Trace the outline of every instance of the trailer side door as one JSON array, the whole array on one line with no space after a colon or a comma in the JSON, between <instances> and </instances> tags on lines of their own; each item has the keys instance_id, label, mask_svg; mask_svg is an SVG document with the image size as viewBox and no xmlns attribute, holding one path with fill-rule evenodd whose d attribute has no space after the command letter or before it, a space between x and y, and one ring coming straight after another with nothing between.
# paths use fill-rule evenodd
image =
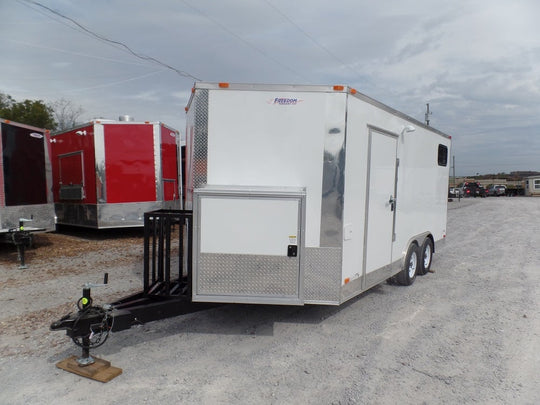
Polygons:
<instances>
[{"instance_id":1,"label":"trailer side door","mask_svg":"<svg viewBox=\"0 0 540 405\"><path fill-rule=\"evenodd\" d=\"M369 280L373 279L373 272L380 270L391 264L396 198L396 176L397 136L393 134L374 128L370 128L369 137L369 160L367 185L368 205L366 212L366 231L365 268L366 278L370 284Z\"/></svg>"},{"instance_id":2,"label":"trailer side door","mask_svg":"<svg viewBox=\"0 0 540 405\"><path fill-rule=\"evenodd\" d=\"M235 189L208 187L194 190L194 221L193 301L206 302L224 302L270 304L286 304L299 305L303 304L303 275L301 267L305 210L305 190L296 189L290 192L251 187Z\"/></svg>"}]
</instances>

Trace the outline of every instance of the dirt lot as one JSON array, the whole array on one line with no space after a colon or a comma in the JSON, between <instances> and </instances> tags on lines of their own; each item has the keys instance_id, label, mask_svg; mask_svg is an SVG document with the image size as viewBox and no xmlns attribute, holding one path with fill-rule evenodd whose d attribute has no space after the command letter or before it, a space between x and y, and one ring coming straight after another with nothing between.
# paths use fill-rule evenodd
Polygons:
<instances>
[{"instance_id":1,"label":"dirt lot","mask_svg":"<svg viewBox=\"0 0 540 405\"><path fill-rule=\"evenodd\" d=\"M515 197L461 200L449 203L448 237L445 245L435 253L432 273L418 278L410 288L383 284L338 308L317 306L297 307L250 306L245 305L227 306L140 326L112 335L107 343L93 353L123 369L123 374L105 385L56 369L55 363L79 351L62 332L50 332L47 325L73 309L85 282L99 282L108 270L111 284L92 290L96 301L104 303L140 289L142 266L142 231L53 234L36 236L36 248L27 253L28 270L18 270L15 250L7 246L0 247L0 382L0 404L88 404L191 403L214 404L346 404L381 403L439 404L444 403L539 404L540 396L540 199Z\"/></svg>"}]
</instances>

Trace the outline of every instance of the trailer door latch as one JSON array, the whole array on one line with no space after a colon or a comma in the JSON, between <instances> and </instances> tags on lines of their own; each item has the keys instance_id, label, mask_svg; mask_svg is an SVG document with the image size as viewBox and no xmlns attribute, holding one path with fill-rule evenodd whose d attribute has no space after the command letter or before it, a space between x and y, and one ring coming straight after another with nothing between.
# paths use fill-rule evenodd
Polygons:
<instances>
[{"instance_id":1,"label":"trailer door latch","mask_svg":"<svg viewBox=\"0 0 540 405\"><path fill-rule=\"evenodd\" d=\"M390 196L390 198L388 202L390 206L391 211L394 211L395 207L396 199L392 196Z\"/></svg>"},{"instance_id":2,"label":"trailer door latch","mask_svg":"<svg viewBox=\"0 0 540 405\"><path fill-rule=\"evenodd\" d=\"M287 254L288 257L297 257L297 245L288 245Z\"/></svg>"}]
</instances>

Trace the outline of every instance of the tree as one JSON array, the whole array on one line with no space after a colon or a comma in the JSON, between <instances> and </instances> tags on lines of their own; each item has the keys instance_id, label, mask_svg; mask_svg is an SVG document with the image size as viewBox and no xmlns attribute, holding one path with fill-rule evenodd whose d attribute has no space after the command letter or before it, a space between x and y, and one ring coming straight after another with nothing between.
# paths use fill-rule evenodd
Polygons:
<instances>
[{"instance_id":1,"label":"tree","mask_svg":"<svg viewBox=\"0 0 540 405\"><path fill-rule=\"evenodd\" d=\"M53 110L53 114L56 121L56 130L64 130L72 128L76 126L79 118L84 111L80 106L75 106L72 101L68 100L62 97L61 99L51 104Z\"/></svg>"},{"instance_id":2,"label":"tree","mask_svg":"<svg viewBox=\"0 0 540 405\"><path fill-rule=\"evenodd\" d=\"M0 118L2 118L41 128L53 130L64 130L69 129L77 125L77 121L83 112L82 107L74 105L72 101L62 98L60 100L47 104L40 100L35 101L31 100L25 100L19 103L9 95L0 92Z\"/></svg>"},{"instance_id":3,"label":"tree","mask_svg":"<svg viewBox=\"0 0 540 405\"><path fill-rule=\"evenodd\" d=\"M12 110L12 118L7 118L9 119L29 125L47 129L53 129L57 126L53 116L53 110L41 100L34 101L30 100L23 100L25 101L14 103Z\"/></svg>"},{"instance_id":4,"label":"tree","mask_svg":"<svg viewBox=\"0 0 540 405\"><path fill-rule=\"evenodd\" d=\"M0 117L4 118L8 112L11 108L14 102L15 102L12 97L6 94L0 92Z\"/></svg>"},{"instance_id":5,"label":"tree","mask_svg":"<svg viewBox=\"0 0 540 405\"><path fill-rule=\"evenodd\" d=\"M16 102L11 96L1 93L0 94L0 114L1 118L7 119L24 124L46 129L56 129L56 123L53 114L53 109L41 100L25 100L21 102Z\"/></svg>"}]
</instances>

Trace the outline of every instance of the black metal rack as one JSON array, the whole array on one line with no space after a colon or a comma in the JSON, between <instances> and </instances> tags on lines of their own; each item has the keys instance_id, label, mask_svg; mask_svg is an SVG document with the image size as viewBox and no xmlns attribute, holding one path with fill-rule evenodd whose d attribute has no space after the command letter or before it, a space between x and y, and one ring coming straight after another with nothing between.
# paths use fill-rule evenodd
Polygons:
<instances>
[{"instance_id":1,"label":"black metal rack","mask_svg":"<svg viewBox=\"0 0 540 405\"><path fill-rule=\"evenodd\" d=\"M111 330L115 331L127 329L134 324L143 323L198 311L212 307L217 304L197 303L192 303L192 253L193 231L193 216L192 211L184 210L158 210L144 214L144 249L143 288L141 292L112 303L114 322ZM178 255L172 255L172 249L176 237Z\"/></svg>"},{"instance_id":2,"label":"black metal rack","mask_svg":"<svg viewBox=\"0 0 540 405\"><path fill-rule=\"evenodd\" d=\"M163 210L144 213L144 256L143 289L144 294L151 295L168 296L191 295L192 254L193 216L192 211ZM177 266L174 270L171 265L171 244L175 227L178 226L178 249Z\"/></svg>"}]
</instances>

